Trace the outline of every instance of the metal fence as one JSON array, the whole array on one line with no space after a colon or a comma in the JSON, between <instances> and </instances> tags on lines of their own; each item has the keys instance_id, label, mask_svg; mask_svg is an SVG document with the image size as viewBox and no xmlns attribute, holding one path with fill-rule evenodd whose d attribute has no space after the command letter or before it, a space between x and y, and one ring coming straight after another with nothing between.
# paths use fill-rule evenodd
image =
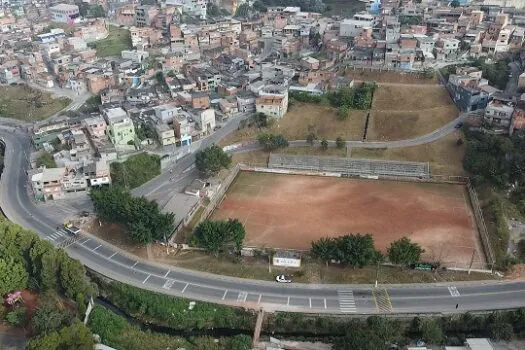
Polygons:
<instances>
[{"instance_id":1,"label":"metal fence","mask_svg":"<svg viewBox=\"0 0 525 350\"><path fill-rule=\"evenodd\" d=\"M470 200L474 214L475 220L481 240L487 261L491 267L491 270L493 270L495 262L495 258L493 250L490 242L481 207L480 206L477 194L470 183L469 181L467 184L467 188Z\"/></svg>"},{"instance_id":2,"label":"metal fence","mask_svg":"<svg viewBox=\"0 0 525 350\"><path fill-rule=\"evenodd\" d=\"M282 154L271 154L269 158L269 167L276 169L287 169L311 171L326 172L336 172L350 176L393 176L429 178L430 174L429 163L376 160L358 159L337 157L315 156L305 156Z\"/></svg>"}]
</instances>

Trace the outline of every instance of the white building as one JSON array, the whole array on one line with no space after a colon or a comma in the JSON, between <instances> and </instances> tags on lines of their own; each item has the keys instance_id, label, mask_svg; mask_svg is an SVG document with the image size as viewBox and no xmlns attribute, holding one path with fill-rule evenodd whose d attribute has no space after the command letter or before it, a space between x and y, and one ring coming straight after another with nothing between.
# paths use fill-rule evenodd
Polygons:
<instances>
[{"instance_id":1,"label":"white building","mask_svg":"<svg viewBox=\"0 0 525 350\"><path fill-rule=\"evenodd\" d=\"M201 19L206 19L207 8L206 1L207 0L183 0L183 12L189 15L197 17Z\"/></svg>"},{"instance_id":2,"label":"white building","mask_svg":"<svg viewBox=\"0 0 525 350\"><path fill-rule=\"evenodd\" d=\"M299 255L295 253L286 251L279 251L274 254L272 258L272 262L274 266L292 267L299 268L301 265L301 259Z\"/></svg>"},{"instance_id":3,"label":"white building","mask_svg":"<svg viewBox=\"0 0 525 350\"><path fill-rule=\"evenodd\" d=\"M484 0L482 5L489 6L512 7L514 7L518 9L523 8L525 7L525 1L521 0Z\"/></svg>"},{"instance_id":4,"label":"white building","mask_svg":"<svg viewBox=\"0 0 525 350\"><path fill-rule=\"evenodd\" d=\"M175 132L174 134L174 129L169 127L167 124L161 123L163 124L156 124L155 129L159 143L163 146L165 146L172 145L176 143Z\"/></svg>"},{"instance_id":5,"label":"white building","mask_svg":"<svg viewBox=\"0 0 525 350\"><path fill-rule=\"evenodd\" d=\"M59 4L49 8L49 11L51 15L51 20L52 22L72 24L79 23L80 19L79 7L75 5L65 4Z\"/></svg>"},{"instance_id":6,"label":"white building","mask_svg":"<svg viewBox=\"0 0 525 350\"><path fill-rule=\"evenodd\" d=\"M209 108L198 112L197 120L196 121L204 134L210 134L213 130L215 127L215 113L214 109Z\"/></svg>"},{"instance_id":7,"label":"white building","mask_svg":"<svg viewBox=\"0 0 525 350\"><path fill-rule=\"evenodd\" d=\"M121 107L117 107L115 108L111 108L104 110L104 118L106 121L108 125L112 125L113 123L123 121L121 120L127 119L127 113Z\"/></svg>"},{"instance_id":8,"label":"white building","mask_svg":"<svg viewBox=\"0 0 525 350\"><path fill-rule=\"evenodd\" d=\"M267 95L263 95L256 98L256 113L263 113L266 115L278 118L282 117L286 114L288 106L288 98L286 93L286 96Z\"/></svg>"},{"instance_id":9,"label":"white building","mask_svg":"<svg viewBox=\"0 0 525 350\"><path fill-rule=\"evenodd\" d=\"M133 61L134 62L138 63L142 63L145 59L149 57L149 52L140 50L124 50L122 51L121 52L121 57L124 59L128 59Z\"/></svg>"},{"instance_id":10,"label":"white building","mask_svg":"<svg viewBox=\"0 0 525 350\"><path fill-rule=\"evenodd\" d=\"M340 24L340 31L339 35L342 37L353 37L357 36L366 28L373 28L375 24L374 16L368 14L364 14L355 14L352 19L344 19Z\"/></svg>"},{"instance_id":11,"label":"white building","mask_svg":"<svg viewBox=\"0 0 525 350\"><path fill-rule=\"evenodd\" d=\"M64 194L62 187L62 180L66 172L66 168L53 168L47 169L47 168L36 174L32 175L31 179L31 183L33 190L35 198L41 200L51 200L56 199L63 198Z\"/></svg>"}]
</instances>

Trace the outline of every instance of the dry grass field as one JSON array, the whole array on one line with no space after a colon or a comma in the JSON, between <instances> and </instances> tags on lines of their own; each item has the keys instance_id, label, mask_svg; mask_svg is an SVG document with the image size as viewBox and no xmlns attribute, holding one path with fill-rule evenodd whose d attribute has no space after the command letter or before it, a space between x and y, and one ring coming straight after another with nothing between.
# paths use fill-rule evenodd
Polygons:
<instances>
[{"instance_id":1,"label":"dry grass field","mask_svg":"<svg viewBox=\"0 0 525 350\"><path fill-rule=\"evenodd\" d=\"M374 94L374 100L372 106L372 110L416 110L447 106L452 106L453 104L445 88L441 86L431 86L433 85L419 87L405 86L379 85Z\"/></svg>"},{"instance_id":2,"label":"dry grass field","mask_svg":"<svg viewBox=\"0 0 525 350\"><path fill-rule=\"evenodd\" d=\"M223 146L255 138L262 132L268 131L282 134L289 140L305 139L309 132L309 127L313 126L319 139L325 138L329 140L335 140L338 136L346 140L358 140L362 139L366 115L366 111L356 110L352 110L349 119L342 121L337 119L337 109L331 107L314 104L297 102L289 108L288 113L282 118L278 120L269 129L248 128L240 129L227 136L219 142L219 146Z\"/></svg>"},{"instance_id":3,"label":"dry grass field","mask_svg":"<svg viewBox=\"0 0 525 350\"><path fill-rule=\"evenodd\" d=\"M374 95L374 99L368 126L367 140L376 141L402 140L419 136L432 132L453 120L459 115L459 111L453 104L445 89L438 86L417 87L413 86L379 86Z\"/></svg>"}]
</instances>

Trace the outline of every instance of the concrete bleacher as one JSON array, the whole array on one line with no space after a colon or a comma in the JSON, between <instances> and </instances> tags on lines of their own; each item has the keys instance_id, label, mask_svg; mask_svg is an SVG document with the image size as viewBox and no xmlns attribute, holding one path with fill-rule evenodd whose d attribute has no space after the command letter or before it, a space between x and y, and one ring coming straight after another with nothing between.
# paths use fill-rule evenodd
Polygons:
<instances>
[{"instance_id":1,"label":"concrete bleacher","mask_svg":"<svg viewBox=\"0 0 525 350\"><path fill-rule=\"evenodd\" d=\"M430 177L430 171L428 163L378 160L358 159L340 157L322 156L308 156L284 154L270 154L268 168L287 169L326 172L334 172L351 175L380 176L422 177Z\"/></svg>"}]
</instances>

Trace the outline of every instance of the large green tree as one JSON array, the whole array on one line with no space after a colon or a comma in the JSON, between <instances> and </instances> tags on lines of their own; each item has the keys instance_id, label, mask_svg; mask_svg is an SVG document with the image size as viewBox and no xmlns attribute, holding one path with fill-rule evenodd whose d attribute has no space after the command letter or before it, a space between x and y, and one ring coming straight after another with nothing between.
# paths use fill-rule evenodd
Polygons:
<instances>
[{"instance_id":1,"label":"large green tree","mask_svg":"<svg viewBox=\"0 0 525 350\"><path fill-rule=\"evenodd\" d=\"M27 287L29 275L25 268L23 264L15 261L12 257L6 257L4 258L0 258L0 296L8 292L18 289L23 289Z\"/></svg>"},{"instance_id":2,"label":"large green tree","mask_svg":"<svg viewBox=\"0 0 525 350\"><path fill-rule=\"evenodd\" d=\"M318 240L311 243L311 254L316 258L324 261L327 266L330 260L335 258L337 246L335 240L330 238L325 238L323 237Z\"/></svg>"},{"instance_id":3,"label":"large green tree","mask_svg":"<svg viewBox=\"0 0 525 350\"><path fill-rule=\"evenodd\" d=\"M73 315L64 308L59 307L56 299L51 296L45 296L41 301L31 320L31 325L33 330L36 335L50 334L51 332L58 331L63 326L70 323Z\"/></svg>"},{"instance_id":4,"label":"large green tree","mask_svg":"<svg viewBox=\"0 0 525 350\"><path fill-rule=\"evenodd\" d=\"M387 249L387 254L388 258L392 263L407 266L420 260L421 256L424 252L424 250L419 244L412 242L408 237L404 237L398 240L393 241Z\"/></svg>"},{"instance_id":5,"label":"large green tree","mask_svg":"<svg viewBox=\"0 0 525 350\"><path fill-rule=\"evenodd\" d=\"M35 339L31 340L27 346L28 350L56 349L87 350L92 350L94 342L92 334L87 327L83 325L80 321L76 320L69 326L64 328L59 331L52 332L47 335L42 336Z\"/></svg>"},{"instance_id":6,"label":"large green tree","mask_svg":"<svg viewBox=\"0 0 525 350\"><path fill-rule=\"evenodd\" d=\"M373 262L376 255L373 238L370 234L352 234L348 235L342 236L336 239L337 248L336 253L338 260L347 265L361 268Z\"/></svg>"},{"instance_id":7,"label":"large green tree","mask_svg":"<svg viewBox=\"0 0 525 350\"><path fill-rule=\"evenodd\" d=\"M227 221L219 221L205 220L198 225L195 230L193 236L193 241L196 245L205 249L209 252L218 255L221 250L228 246L233 245L238 252L242 247L242 243L245 236L245 230L241 222L236 219L230 219Z\"/></svg>"},{"instance_id":8,"label":"large green tree","mask_svg":"<svg viewBox=\"0 0 525 350\"><path fill-rule=\"evenodd\" d=\"M196 167L201 173L208 177L217 175L220 170L224 168L228 168L231 163L231 156L224 152L221 148L214 144L202 150L196 151L196 162L195 160Z\"/></svg>"}]
</instances>

